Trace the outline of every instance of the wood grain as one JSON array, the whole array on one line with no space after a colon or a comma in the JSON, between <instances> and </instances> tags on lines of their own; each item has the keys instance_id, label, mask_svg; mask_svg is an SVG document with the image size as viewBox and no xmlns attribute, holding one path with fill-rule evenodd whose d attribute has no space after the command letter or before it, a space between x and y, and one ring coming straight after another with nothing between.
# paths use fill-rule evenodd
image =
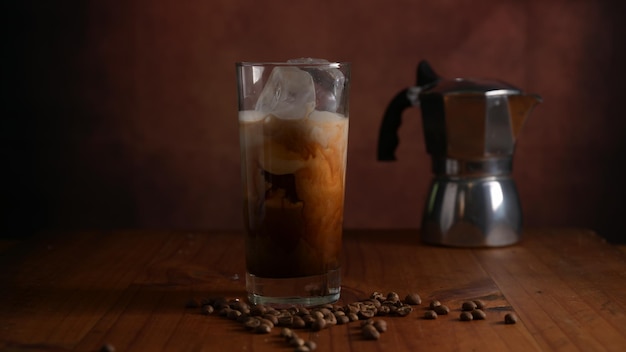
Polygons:
<instances>
[{"instance_id":1,"label":"wood grain","mask_svg":"<svg viewBox=\"0 0 626 352\"><path fill-rule=\"evenodd\" d=\"M374 291L397 291L401 296L418 291L424 302L407 317L386 317L389 328L377 342L361 338L358 322L317 332L301 331L302 335L317 342L319 351L413 351L426 349L499 351L570 350L598 350L623 351L626 344L626 254L623 249L606 243L592 232L574 229L527 230L520 245L494 249L460 249L428 246L420 243L417 231L347 231L344 248L342 303L365 299ZM248 333L237 323L215 315L205 316L184 307L188 299L212 296L245 297L243 237L239 232L200 232L132 231L94 232L48 233L33 239L0 246L0 339L0 351L98 351L103 344L110 343L120 351L285 351L291 350L278 335L279 328L267 336ZM486 321L461 322L458 318L461 302L471 299L481 299L487 302ZM452 309L449 315L431 321L422 318L427 302L437 298ZM514 312L521 318L516 325L504 325L503 318L507 312Z\"/></svg>"}]
</instances>

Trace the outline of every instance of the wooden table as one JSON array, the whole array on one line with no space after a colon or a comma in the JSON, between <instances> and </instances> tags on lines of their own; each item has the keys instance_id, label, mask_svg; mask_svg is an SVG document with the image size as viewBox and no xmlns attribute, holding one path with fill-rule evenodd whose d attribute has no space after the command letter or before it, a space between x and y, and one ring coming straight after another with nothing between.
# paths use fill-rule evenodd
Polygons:
<instances>
[{"instance_id":1,"label":"wooden table","mask_svg":"<svg viewBox=\"0 0 626 352\"><path fill-rule=\"evenodd\" d=\"M470 351L599 350L626 351L626 253L624 249L608 244L592 232L578 229L526 230L522 244L496 249L459 249L428 246L420 243L417 231L348 231L345 235L342 302L347 303L367 298L373 292L419 293L424 302L405 317L384 317L389 329L376 341L363 339L358 321L318 331L299 330L300 335L317 342L318 351L390 351L449 350ZM0 242L0 351L98 351L106 343L115 346L117 351L293 351L279 336L279 327L266 336L249 332L238 323L214 314L207 316L184 306L189 299L220 295L231 298L245 298L243 250L243 237L241 233L219 232L114 231L100 232L47 233L32 239L16 242ZM466 322L459 320L461 302L472 299L481 299L487 302L487 320ZM431 321L423 318L427 303L435 298L451 308L450 314ZM515 312L520 319L516 325L504 325L503 318L507 312Z\"/></svg>"}]
</instances>

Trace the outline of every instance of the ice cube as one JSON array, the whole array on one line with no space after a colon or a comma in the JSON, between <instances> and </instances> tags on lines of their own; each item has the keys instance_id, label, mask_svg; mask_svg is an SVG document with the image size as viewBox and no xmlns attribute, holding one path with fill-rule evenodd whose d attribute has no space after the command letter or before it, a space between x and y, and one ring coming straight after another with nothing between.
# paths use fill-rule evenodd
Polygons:
<instances>
[{"instance_id":1,"label":"ice cube","mask_svg":"<svg viewBox=\"0 0 626 352\"><path fill-rule=\"evenodd\" d=\"M337 112L340 104L343 92L343 88L345 84L345 76L339 69L330 65L323 64L330 64L329 60L312 58L301 58L288 60L289 63L310 64L313 66L302 68L311 74L315 85L316 99L316 105L318 110Z\"/></svg>"},{"instance_id":2,"label":"ice cube","mask_svg":"<svg viewBox=\"0 0 626 352\"><path fill-rule=\"evenodd\" d=\"M265 141L262 156L259 160L260 165L263 170L275 175L279 175L292 174L306 165L306 160L303 159L301 155L288 149L283 145L270 141Z\"/></svg>"},{"instance_id":3,"label":"ice cube","mask_svg":"<svg viewBox=\"0 0 626 352\"><path fill-rule=\"evenodd\" d=\"M240 111L239 114L239 121L242 123L252 123L257 122L265 118L267 116L261 112L249 110L247 111Z\"/></svg>"},{"instance_id":4,"label":"ice cube","mask_svg":"<svg viewBox=\"0 0 626 352\"><path fill-rule=\"evenodd\" d=\"M307 72L295 67L286 67L278 66L273 69L267 82L260 94L255 109L263 113L273 115L281 119L293 120L307 117L315 108L315 87L312 76Z\"/></svg>"}]
</instances>

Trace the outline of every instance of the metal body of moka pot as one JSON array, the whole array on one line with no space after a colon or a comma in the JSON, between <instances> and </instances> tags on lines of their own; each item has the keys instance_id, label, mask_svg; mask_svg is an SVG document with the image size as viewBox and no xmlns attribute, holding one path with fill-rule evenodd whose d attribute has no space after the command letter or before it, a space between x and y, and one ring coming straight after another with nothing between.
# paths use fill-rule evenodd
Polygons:
<instances>
[{"instance_id":1,"label":"metal body of moka pot","mask_svg":"<svg viewBox=\"0 0 626 352\"><path fill-rule=\"evenodd\" d=\"M521 239L522 221L522 212L515 182L511 176L512 162L516 139L528 114L541 99L538 95L529 94L501 81L474 79L441 79L425 61L418 65L418 86L406 89L396 96L387 109L380 132L378 155L380 160L395 160L394 152L398 142L397 134L403 109L412 106L420 106L421 110L426 149L432 160L433 178L423 214L421 232L422 240L427 243L462 247L494 247L514 244Z\"/></svg>"}]
</instances>

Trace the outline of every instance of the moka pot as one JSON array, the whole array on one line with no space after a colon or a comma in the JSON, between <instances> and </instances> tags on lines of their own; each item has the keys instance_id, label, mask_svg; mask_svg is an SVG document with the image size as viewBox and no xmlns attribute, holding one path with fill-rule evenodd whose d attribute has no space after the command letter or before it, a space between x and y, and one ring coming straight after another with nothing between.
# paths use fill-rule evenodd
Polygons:
<instances>
[{"instance_id":1,"label":"moka pot","mask_svg":"<svg viewBox=\"0 0 626 352\"><path fill-rule=\"evenodd\" d=\"M400 125L402 112L408 107L419 106L421 111L426 149L431 157L433 177L422 217L421 236L425 243L461 247L496 247L514 244L521 239L522 225L522 211L518 192L511 174L516 140L528 115L541 100L537 94L527 94L515 87L502 81L464 78L446 79L439 77L426 62L422 61L418 64L417 85L403 90L395 97L386 110L379 134L378 160L395 160L395 150L398 144L397 131Z\"/></svg>"}]
</instances>

